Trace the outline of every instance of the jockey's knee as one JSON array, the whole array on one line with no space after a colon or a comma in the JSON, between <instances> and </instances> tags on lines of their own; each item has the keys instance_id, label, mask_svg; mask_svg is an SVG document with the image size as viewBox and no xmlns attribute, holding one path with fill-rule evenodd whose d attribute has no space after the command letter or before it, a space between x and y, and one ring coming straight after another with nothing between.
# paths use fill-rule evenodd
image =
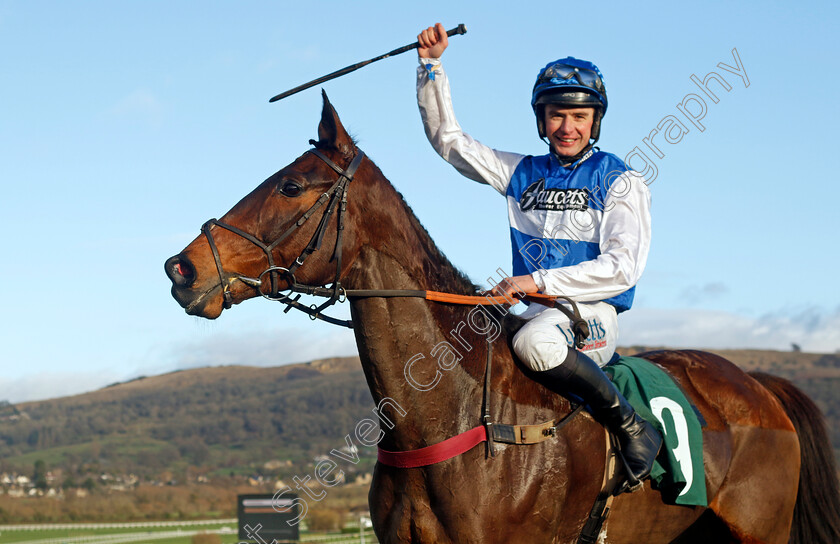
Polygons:
<instances>
[{"instance_id":1,"label":"jockey's knee","mask_svg":"<svg viewBox=\"0 0 840 544\"><path fill-rule=\"evenodd\" d=\"M537 372L548 370L562 364L568 354L568 346L565 338L556 325L531 321L521 328L513 338L513 348L515 353L522 362L532 370Z\"/></svg>"}]
</instances>

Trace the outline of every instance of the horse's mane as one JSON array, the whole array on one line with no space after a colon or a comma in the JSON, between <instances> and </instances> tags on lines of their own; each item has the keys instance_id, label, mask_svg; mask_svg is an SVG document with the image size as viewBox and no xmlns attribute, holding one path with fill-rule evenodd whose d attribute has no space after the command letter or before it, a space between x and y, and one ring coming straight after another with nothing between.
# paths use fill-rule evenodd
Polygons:
<instances>
[{"instance_id":1,"label":"horse's mane","mask_svg":"<svg viewBox=\"0 0 840 544\"><path fill-rule=\"evenodd\" d=\"M429 254L435 262L436 270L428 272L437 274L444 285L458 294L474 295L483 290L470 280L465 273L452 263L440 249L414 212L401 193L395 189L396 193L400 200L415 231L419 233L421 241Z\"/></svg>"},{"instance_id":2,"label":"horse's mane","mask_svg":"<svg viewBox=\"0 0 840 544\"><path fill-rule=\"evenodd\" d=\"M457 294L472 295L478 294L482 289L468 278L465 273L455 266L440 249L404 197L390 181L368 155L367 157L373 166L376 173L384 183L391 187L394 192L408 219L411 227L417 234L423 249L431 260L431 269L424 270L428 277L435 277L441 284L440 289ZM356 139L352 138L355 146Z\"/></svg>"},{"instance_id":3,"label":"horse's mane","mask_svg":"<svg viewBox=\"0 0 840 544\"><path fill-rule=\"evenodd\" d=\"M426 274L431 274L442 281L445 288L454 293L471 295L479 293L481 288L475 284L459 269L451 262L439 248L403 196L383 173L370 156L366 154L376 173L386 184L392 188L404 210L412 227L418 234L423 248L432 259L435 270L426 270ZM324 150L332 147L321 141L309 140L316 149ZM358 138L354 135L348 133L354 147L358 150Z\"/></svg>"},{"instance_id":4,"label":"horse's mane","mask_svg":"<svg viewBox=\"0 0 840 544\"><path fill-rule=\"evenodd\" d=\"M411 228L417 235L423 250L430 260L424 272L426 276L435 278L439 284L437 289L450 293L466 295L477 295L483 292L482 288L470 280L466 274L451 262L447 256L443 253L402 194L384 174L368 154L367 157L380 180L392 190L404 212ZM524 323L518 316L508 313L501 322L506 336L509 340ZM323 142L310 141L316 148L323 149L327 147ZM354 147L358 148L358 141L356 137L348 134L352 141Z\"/></svg>"},{"instance_id":5,"label":"horse's mane","mask_svg":"<svg viewBox=\"0 0 840 544\"><path fill-rule=\"evenodd\" d=\"M449 292L457 294L476 295L483 292L482 288L471 281L466 274L454 265L439 248L403 196L395 187L395 192L399 199L413 228L418 234L427 252L433 258L435 270L425 271L430 274L435 274L444 286L443 289ZM502 321L505 337L510 339L525 322L515 314L507 313Z\"/></svg>"}]
</instances>

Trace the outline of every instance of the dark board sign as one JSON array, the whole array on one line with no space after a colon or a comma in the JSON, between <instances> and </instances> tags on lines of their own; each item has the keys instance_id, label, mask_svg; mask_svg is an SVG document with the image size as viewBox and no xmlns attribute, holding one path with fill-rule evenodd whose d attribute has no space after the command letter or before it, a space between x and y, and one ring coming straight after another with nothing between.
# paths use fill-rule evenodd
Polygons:
<instances>
[{"instance_id":1,"label":"dark board sign","mask_svg":"<svg viewBox=\"0 0 840 544\"><path fill-rule=\"evenodd\" d=\"M238 519L239 530L238 537L240 541L262 544L268 544L299 541L299 529L298 524L294 522L300 515L297 496L286 493L276 499L270 494L256 494L238 495Z\"/></svg>"}]
</instances>

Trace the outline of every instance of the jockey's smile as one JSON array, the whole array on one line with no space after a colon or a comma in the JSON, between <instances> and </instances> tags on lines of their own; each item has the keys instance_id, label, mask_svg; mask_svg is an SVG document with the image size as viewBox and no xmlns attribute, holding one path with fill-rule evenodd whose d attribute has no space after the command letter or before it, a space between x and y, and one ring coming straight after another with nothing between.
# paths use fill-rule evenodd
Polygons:
<instances>
[{"instance_id":1,"label":"jockey's smile","mask_svg":"<svg viewBox=\"0 0 840 544\"><path fill-rule=\"evenodd\" d=\"M574 157L589 144L594 116L594 108L570 108L555 104L548 104L544 109L546 133L552 149L556 154L562 157Z\"/></svg>"}]
</instances>

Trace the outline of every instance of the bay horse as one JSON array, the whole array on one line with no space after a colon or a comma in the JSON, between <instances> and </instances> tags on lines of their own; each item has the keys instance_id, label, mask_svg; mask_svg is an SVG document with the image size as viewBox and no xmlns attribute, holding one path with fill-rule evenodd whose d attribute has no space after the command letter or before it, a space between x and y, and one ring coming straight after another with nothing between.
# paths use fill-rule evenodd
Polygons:
<instances>
[{"instance_id":1,"label":"bay horse","mask_svg":"<svg viewBox=\"0 0 840 544\"><path fill-rule=\"evenodd\" d=\"M315 146L263 182L220 219L207 222L196 239L165 264L174 297L189 314L215 320L226 308L259 295L274 297L294 284L336 301L347 290L430 290L473 296L480 290L447 261L396 189L354 143L325 95ZM597 542L608 544L840 542L840 503L831 453L820 414L815 405L788 382L768 376L749 376L721 357L698 351L660 351L641 355L668 371L706 419L703 434L708 507L668 505L648 481L640 492L617 496ZM398 468L377 462L369 495L372 522L380 543L576 543L605 473L606 437L602 428L584 411L549 440L533 445L496 444L494 457L478 446L444 462L416 468ZM410 297L367 296L350 298L351 318L364 373L375 403L391 398L405 410L387 415L394 427L382 426L381 449L404 452L436 444L474 427L480 417L486 357L493 354L489 401L495 422L536 423L570 413L570 403L537 383L513 354L508 339L521 320L509 313L503 320L504 328L492 341L463 326L473 308ZM443 366L428 353L443 342L458 348L457 364Z\"/></svg>"}]
</instances>

